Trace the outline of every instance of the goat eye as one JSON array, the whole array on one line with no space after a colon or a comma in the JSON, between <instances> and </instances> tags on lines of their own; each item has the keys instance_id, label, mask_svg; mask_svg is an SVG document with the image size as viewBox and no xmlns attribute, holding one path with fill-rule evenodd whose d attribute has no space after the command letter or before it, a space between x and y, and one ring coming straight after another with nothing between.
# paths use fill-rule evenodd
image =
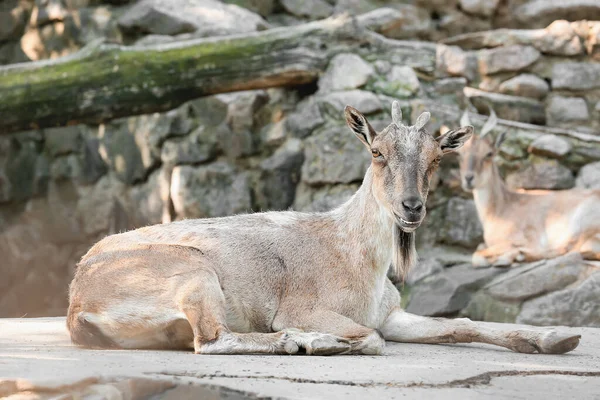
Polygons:
<instances>
[{"instance_id":1,"label":"goat eye","mask_svg":"<svg viewBox=\"0 0 600 400\"><path fill-rule=\"evenodd\" d=\"M488 152L490 153L487 153L485 157L487 158L491 158L493 156L493 152Z\"/></svg>"},{"instance_id":2,"label":"goat eye","mask_svg":"<svg viewBox=\"0 0 600 400\"><path fill-rule=\"evenodd\" d=\"M378 151L380 150L372 149L372 156L375 158L383 158L382 154Z\"/></svg>"}]
</instances>

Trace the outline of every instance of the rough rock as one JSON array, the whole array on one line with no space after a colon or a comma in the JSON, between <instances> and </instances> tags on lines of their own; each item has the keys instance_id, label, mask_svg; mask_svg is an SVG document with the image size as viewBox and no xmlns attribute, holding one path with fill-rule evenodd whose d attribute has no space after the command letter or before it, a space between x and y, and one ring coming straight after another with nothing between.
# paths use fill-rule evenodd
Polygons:
<instances>
[{"instance_id":1,"label":"rough rock","mask_svg":"<svg viewBox=\"0 0 600 400\"><path fill-rule=\"evenodd\" d=\"M204 126L199 126L196 130L183 139L171 139L164 142L162 147L161 158L163 163L169 165L196 164L206 162L212 160L217 154L217 139L214 131L209 129Z\"/></svg>"},{"instance_id":2,"label":"rough rock","mask_svg":"<svg viewBox=\"0 0 600 400\"><path fill-rule=\"evenodd\" d=\"M129 224L138 227L155 224L163 222L163 214L165 210L165 204L169 191L169 183L166 179L165 171L161 170L157 170L150 175L144 184L132 186L129 190L129 198L134 206L131 211Z\"/></svg>"},{"instance_id":3,"label":"rough rock","mask_svg":"<svg viewBox=\"0 0 600 400\"><path fill-rule=\"evenodd\" d=\"M540 52L533 47L529 46L516 45L512 45L486 50L480 50L478 53L478 63L481 74L485 75L489 75L502 72L520 71L536 62L540 57Z\"/></svg>"},{"instance_id":4,"label":"rough rock","mask_svg":"<svg viewBox=\"0 0 600 400\"><path fill-rule=\"evenodd\" d=\"M517 318L517 322L536 325L556 325L579 326L589 326L600 327L600 302L598 302L598 294L600 291L600 272L595 272L581 283L577 285L525 302L520 313Z\"/></svg>"},{"instance_id":5,"label":"rough rock","mask_svg":"<svg viewBox=\"0 0 600 400\"><path fill-rule=\"evenodd\" d=\"M559 125L571 123L580 123L588 121L590 117L587 104L584 98L576 97L572 97L552 96L548 102L546 113L547 123L550 125Z\"/></svg>"},{"instance_id":6,"label":"rough rock","mask_svg":"<svg viewBox=\"0 0 600 400\"><path fill-rule=\"evenodd\" d=\"M600 19L600 3L595 0L571 0L567 1L559 0L531 0L516 9L513 14L517 20L527 27L545 27L553 21L560 19L565 19L571 21L581 20L585 19L590 20L596 20Z\"/></svg>"},{"instance_id":7,"label":"rough rock","mask_svg":"<svg viewBox=\"0 0 600 400\"><path fill-rule=\"evenodd\" d=\"M500 84L499 91L504 94L540 99L544 98L549 93L549 86L546 81L533 74L521 74Z\"/></svg>"},{"instance_id":8,"label":"rough rock","mask_svg":"<svg viewBox=\"0 0 600 400\"><path fill-rule=\"evenodd\" d=\"M88 187L79 187L79 194L80 198L78 202L76 212L82 224L84 232L89 235L93 235L103 233L115 233L129 228L129 223L126 210L129 210L126 199L126 187L120 180L108 175L101 178L94 186Z\"/></svg>"},{"instance_id":9,"label":"rough rock","mask_svg":"<svg viewBox=\"0 0 600 400\"><path fill-rule=\"evenodd\" d=\"M0 42L18 39L18 38L22 33L25 28L27 20L27 12L25 4L21 4L16 1L5 1L3 6L0 7Z\"/></svg>"},{"instance_id":10,"label":"rough rock","mask_svg":"<svg viewBox=\"0 0 600 400\"><path fill-rule=\"evenodd\" d=\"M331 60L327 69L319 81L319 91L324 92L343 90L354 89L364 86L375 72L373 67L359 56L354 54L345 54L337 55Z\"/></svg>"},{"instance_id":11,"label":"rough rock","mask_svg":"<svg viewBox=\"0 0 600 400\"><path fill-rule=\"evenodd\" d=\"M30 135L22 133L0 138L0 153L3 157L0 158L0 177L2 185L2 195L3 201L23 201L31 197L36 191L36 172L39 158L38 154L41 147L39 132L32 131Z\"/></svg>"},{"instance_id":12,"label":"rough rock","mask_svg":"<svg viewBox=\"0 0 600 400\"><path fill-rule=\"evenodd\" d=\"M217 162L204 166L197 167L187 166L178 166L173 169L171 184L171 196L174 208L178 216L188 218L218 217L251 211L251 202L249 180L248 173L238 173L233 166L224 162Z\"/></svg>"},{"instance_id":13,"label":"rough rock","mask_svg":"<svg viewBox=\"0 0 600 400\"><path fill-rule=\"evenodd\" d=\"M67 127L44 129L45 141L45 147L51 156L58 156L76 152L80 149L82 139L79 126L71 126Z\"/></svg>"},{"instance_id":14,"label":"rough rock","mask_svg":"<svg viewBox=\"0 0 600 400\"><path fill-rule=\"evenodd\" d=\"M556 160L545 160L537 160L523 170L512 173L507 176L506 181L509 187L515 188L532 189L568 189L573 187L575 182L572 172L566 167L561 164Z\"/></svg>"},{"instance_id":15,"label":"rough rock","mask_svg":"<svg viewBox=\"0 0 600 400\"><path fill-rule=\"evenodd\" d=\"M486 285L486 291L495 298L508 301L521 301L530 299L551 292L562 289L577 281L578 279L587 268L581 256L577 252L553 259L523 265L512 269L507 273Z\"/></svg>"},{"instance_id":16,"label":"rough rock","mask_svg":"<svg viewBox=\"0 0 600 400\"><path fill-rule=\"evenodd\" d=\"M457 9L450 9L444 11L441 16L436 25L440 32L436 35L438 40L453 36L464 34L475 31L487 31L492 29L492 20L489 18L475 18Z\"/></svg>"},{"instance_id":17,"label":"rough rock","mask_svg":"<svg viewBox=\"0 0 600 400\"><path fill-rule=\"evenodd\" d=\"M305 143L305 161L302 167L302 181L314 185L329 183L345 183L360 182L364 176L370 160L370 154L351 131L343 125L326 129L308 138Z\"/></svg>"},{"instance_id":18,"label":"rough rock","mask_svg":"<svg viewBox=\"0 0 600 400\"><path fill-rule=\"evenodd\" d=\"M467 13L480 16L487 17L492 16L495 12L498 6L499 0L459 0L460 8Z\"/></svg>"},{"instance_id":19,"label":"rough rock","mask_svg":"<svg viewBox=\"0 0 600 400\"><path fill-rule=\"evenodd\" d=\"M370 0L339 0L335 2L334 10L334 14L338 14L347 13L352 16L364 14L377 9L379 5Z\"/></svg>"},{"instance_id":20,"label":"rough rock","mask_svg":"<svg viewBox=\"0 0 600 400\"><path fill-rule=\"evenodd\" d=\"M543 103L539 101L529 98L488 92L468 87L464 87L464 93L481 114L485 114L489 113L489 106L491 105L499 118L536 124L544 124L546 120L546 116Z\"/></svg>"},{"instance_id":21,"label":"rough rock","mask_svg":"<svg viewBox=\"0 0 600 400\"><path fill-rule=\"evenodd\" d=\"M567 140L559 136L551 134L546 134L535 139L530 145L527 152L545 157L556 158L560 159L567 155L572 149L571 143Z\"/></svg>"},{"instance_id":22,"label":"rough rock","mask_svg":"<svg viewBox=\"0 0 600 400\"><path fill-rule=\"evenodd\" d=\"M257 13L261 15L262 17L266 17L272 13L275 7L276 1L274 0L224 0L225 3L233 4Z\"/></svg>"},{"instance_id":23,"label":"rough rock","mask_svg":"<svg viewBox=\"0 0 600 400\"><path fill-rule=\"evenodd\" d=\"M268 28L267 24L259 15L235 5L226 4L213 0L181 0L164 2L160 0L143 0L138 2L119 18L119 25L126 30L163 35L174 35L192 32L199 36L215 36L249 32Z\"/></svg>"},{"instance_id":24,"label":"rough rock","mask_svg":"<svg viewBox=\"0 0 600 400\"><path fill-rule=\"evenodd\" d=\"M299 139L290 139L270 157L261 162L260 166L261 172L261 177L258 190L259 194L257 201L263 209L283 210L288 208L293 204L297 185L300 180L301 168L304 158L302 143Z\"/></svg>"},{"instance_id":25,"label":"rough rock","mask_svg":"<svg viewBox=\"0 0 600 400\"><path fill-rule=\"evenodd\" d=\"M553 64L552 73L552 89L578 90L587 90L595 88L600 88L600 64L588 62L566 62L562 63Z\"/></svg>"},{"instance_id":26,"label":"rough rock","mask_svg":"<svg viewBox=\"0 0 600 400\"><path fill-rule=\"evenodd\" d=\"M298 17L305 17L311 19L322 19L331 15L333 11L333 7L329 3L324 0L280 0L279 2L285 11Z\"/></svg>"},{"instance_id":27,"label":"rough rock","mask_svg":"<svg viewBox=\"0 0 600 400\"><path fill-rule=\"evenodd\" d=\"M351 198L359 188L358 184L325 185L318 188L314 188L301 181L296 190L295 202L293 207L295 210L309 212L321 212L330 210L342 204Z\"/></svg>"},{"instance_id":28,"label":"rough rock","mask_svg":"<svg viewBox=\"0 0 600 400\"><path fill-rule=\"evenodd\" d=\"M408 39L413 40L417 37L428 37L432 28L432 20L426 9L409 4L404 4L396 2L390 2L387 6L392 7L399 13L390 13L390 17L394 19L379 30L382 35L395 39Z\"/></svg>"},{"instance_id":29,"label":"rough rock","mask_svg":"<svg viewBox=\"0 0 600 400\"><path fill-rule=\"evenodd\" d=\"M317 103L312 101L309 103L299 106L297 111L289 115L285 122L285 126L295 137L303 138L309 135L317 128L325 122Z\"/></svg>"},{"instance_id":30,"label":"rough rock","mask_svg":"<svg viewBox=\"0 0 600 400\"><path fill-rule=\"evenodd\" d=\"M467 306L461 310L459 315L463 317L468 317L476 321L484 321L510 323L514 323L521 310L521 303L519 302L499 300L491 296L484 288L473 295ZM501 274L499 278L503 278Z\"/></svg>"},{"instance_id":31,"label":"rough rock","mask_svg":"<svg viewBox=\"0 0 600 400\"><path fill-rule=\"evenodd\" d=\"M421 259L409 270L406 281L406 284L413 286L418 282L427 277L441 272L444 270L444 265L436 258L429 258L425 259Z\"/></svg>"},{"instance_id":32,"label":"rough rock","mask_svg":"<svg viewBox=\"0 0 600 400\"><path fill-rule=\"evenodd\" d=\"M472 52L466 52L457 46L447 46L439 44L437 48L436 55L436 73L448 76L461 76L466 78L470 81L472 81L477 77L478 71L478 64L476 55Z\"/></svg>"},{"instance_id":33,"label":"rough rock","mask_svg":"<svg viewBox=\"0 0 600 400\"><path fill-rule=\"evenodd\" d=\"M393 66L390 71L386 75L385 80L379 80L373 85L375 90L376 91L396 98L409 97L415 94L419 91L420 87L419 79L413 69L407 66Z\"/></svg>"},{"instance_id":34,"label":"rough rock","mask_svg":"<svg viewBox=\"0 0 600 400\"><path fill-rule=\"evenodd\" d=\"M421 281L411 290L409 303L406 309L409 312L421 315L436 316L447 315L455 313L467 306L473 294L486 283L494 277L504 271L503 269L494 268L482 269L473 269L471 265L464 264L445 269L443 272L431 276Z\"/></svg>"},{"instance_id":35,"label":"rough rock","mask_svg":"<svg viewBox=\"0 0 600 400\"><path fill-rule=\"evenodd\" d=\"M581 168L577 177L576 182L577 187L592 189L600 189L600 162L596 162L585 165Z\"/></svg>"},{"instance_id":36,"label":"rough rock","mask_svg":"<svg viewBox=\"0 0 600 400\"><path fill-rule=\"evenodd\" d=\"M382 110L383 106L379 98L372 92L361 90L350 90L348 91L334 92L318 98L316 101L329 107L328 113L337 118L343 118L343 110L346 105L351 105L362 113L365 114L371 114Z\"/></svg>"},{"instance_id":37,"label":"rough rock","mask_svg":"<svg viewBox=\"0 0 600 400\"><path fill-rule=\"evenodd\" d=\"M451 197L447 204L445 221L438 238L440 241L448 244L461 246L469 248L475 248L479 244L483 242L483 229L479 220L476 208L473 200L468 200L457 197Z\"/></svg>"}]
</instances>

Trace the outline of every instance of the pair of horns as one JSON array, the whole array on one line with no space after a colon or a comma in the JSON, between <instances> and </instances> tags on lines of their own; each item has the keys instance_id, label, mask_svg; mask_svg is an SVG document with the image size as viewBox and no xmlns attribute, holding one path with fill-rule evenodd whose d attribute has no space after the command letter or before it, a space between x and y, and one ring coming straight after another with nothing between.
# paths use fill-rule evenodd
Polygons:
<instances>
[{"instance_id":1,"label":"pair of horns","mask_svg":"<svg viewBox=\"0 0 600 400\"><path fill-rule=\"evenodd\" d=\"M494 129L498 122L496 114L493 109L489 106L490 114L487 120L481 130L479 137L482 138ZM463 126L471 125L468 114L468 110L465 110L462 116L460 121L460 125Z\"/></svg>"},{"instance_id":2,"label":"pair of horns","mask_svg":"<svg viewBox=\"0 0 600 400\"><path fill-rule=\"evenodd\" d=\"M392 120L394 124L398 127L403 127L402 119L402 115L401 106L399 102L395 100L392 104ZM430 112L423 112L417 119L415 126L417 130L421 129L426 125L430 118Z\"/></svg>"}]
</instances>

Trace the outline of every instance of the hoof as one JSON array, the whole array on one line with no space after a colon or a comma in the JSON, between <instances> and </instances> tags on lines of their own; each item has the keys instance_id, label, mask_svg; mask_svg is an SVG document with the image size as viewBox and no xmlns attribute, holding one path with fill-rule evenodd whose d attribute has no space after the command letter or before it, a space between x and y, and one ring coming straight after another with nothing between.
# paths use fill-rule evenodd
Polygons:
<instances>
[{"instance_id":1,"label":"hoof","mask_svg":"<svg viewBox=\"0 0 600 400\"><path fill-rule=\"evenodd\" d=\"M540 353L549 354L563 354L574 350L579 344L581 335L577 335L561 334L555 331L551 331L542 337L539 342L539 349Z\"/></svg>"},{"instance_id":2,"label":"hoof","mask_svg":"<svg viewBox=\"0 0 600 400\"><path fill-rule=\"evenodd\" d=\"M302 332L294 330L286 330L286 334L283 338L283 347L288 354L304 353L310 355L334 355L349 352L351 348L349 341L343 338L332 335L313 332Z\"/></svg>"},{"instance_id":3,"label":"hoof","mask_svg":"<svg viewBox=\"0 0 600 400\"><path fill-rule=\"evenodd\" d=\"M491 263L484 257L476 253L475 252L472 256L472 261L471 261L474 268L486 268L491 266Z\"/></svg>"}]
</instances>

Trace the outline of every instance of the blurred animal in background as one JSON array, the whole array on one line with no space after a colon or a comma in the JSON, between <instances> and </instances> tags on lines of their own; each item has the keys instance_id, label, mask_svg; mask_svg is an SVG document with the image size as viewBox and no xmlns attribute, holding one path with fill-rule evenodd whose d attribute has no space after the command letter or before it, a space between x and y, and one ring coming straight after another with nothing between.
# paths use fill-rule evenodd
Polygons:
<instances>
[{"instance_id":1,"label":"blurred animal in background","mask_svg":"<svg viewBox=\"0 0 600 400\"><path fill-rule=\"evenodd\" d=\"M400 103L392 104L392 124L377 133L363 114L348 105L345 110L347 124L372 157L361 187L350 200L333 210L324 213L270 212L209 219L193 219L152 226L106 237L94 246L81 260L70 288L70 302L67 323L73 342L87 347L116 348L194 348L196 353L246 354L255 353L296 354L381 354L386 340L421 343L457 343L482 342L503 346L518 352L563 353L574 349L579 343L579 335L561 334L549 329L504 329L465 319L432 318L408 314L400 308L400 293L386 275L391 263L403 275L415 259L414 234L424 219L430 179L444 154L458 150L472 134L473 127L466 126L450 131L436 139L423 128L431 116L426 111L420 115L413 126L403 125Z\"/></svg>"},{"instance_id":2,"label":"blurred animal in background","mask_svg":"<svg viewBox=\"0 0 600 400\"><path fill-rule=\"evenodd\" d=\"M549 190L517 191L509 189L501 176L494 159L505 137L506 132L500 133L494 142L489 134L497 124L497 116L490 107L490 115L479 135L475 135L459 150L461 183L464 190L472 192L479 218L483 226L485 243L473 254L472 262L475 267L494 266L508 266L515 262L526 262L557 257L569 252L579 252L587 259L600 259L600 190L575 189L556 191ZM470 125L468 111L465 111L460 124Z\"/></svg>"}]
</instances>

